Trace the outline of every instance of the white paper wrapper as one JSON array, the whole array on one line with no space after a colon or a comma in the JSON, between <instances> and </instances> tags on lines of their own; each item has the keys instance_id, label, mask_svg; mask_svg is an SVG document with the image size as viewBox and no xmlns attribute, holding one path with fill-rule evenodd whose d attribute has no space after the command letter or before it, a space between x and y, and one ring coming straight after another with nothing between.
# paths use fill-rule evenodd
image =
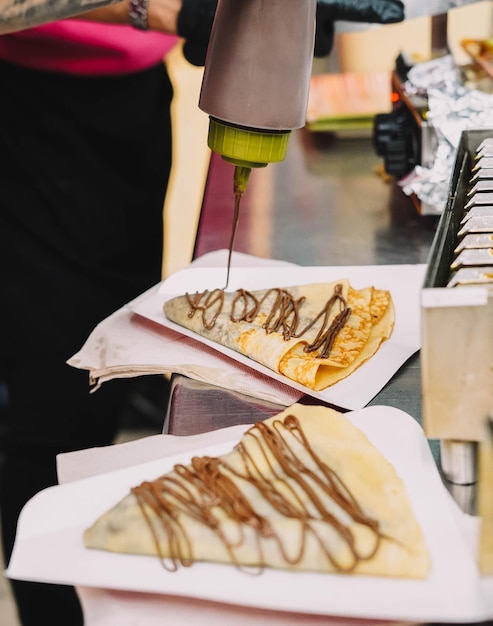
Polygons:
<instances>
[{"instance_id":1,"label":"white paper wrapper","mask_svg":"<svg viewBox=\"0 0 493 626\"><path fill-rule=\"evenodd\" d=\"M90 603L88 625L155 625L161 606L167 622L175 624L212 624L211 616L217 615L219 624L320 624L319 615L339 616L334 625L346 618L416 622L457 622L480 621L493 617L491 581L480 580L471 548L476 543L476 526L470 523L465 533L460 515L442 484L423 432L414 419L398 409L376 406L347 414L394 466L407 487L414 511L423 529L432 560L431 575L424 581L401 580L362 576L327 575L266 570L261 576L249 576L230 566L200 563L175 573L165 571L157 558L120 555L85 549L82 542L82 531L141 480L151 479L172 467L175 462L188 462L192 453L186 445L193 443L193 454L219 454L230 449L247 426L237 426L188 439L164 435L151 438L151 456L156 455L160 439L166 454L179 450L179 454L46 489L31 500L21 514L16 542L7 575L14 578L82 586L81 596ZM119 467L118 446L108 450L112 458L109 467ZM69 476L77 477L76 466L83 462L84 453L78 453ZM129 453L134 447L124 443L122 453L130 460L140 457ZM146 458L146 441L136 444ZM104 457L105 450L85 458ZM305 617L293 617L291 613L302 613Z\"/></svg>"},{"instance_id":2,"label":"white paper wrapper","mask_svg":"<svg viewBox=\"0 0 493 626\"><path fill-rule=\"evenodd\" d=\"M391 293L395 309L395 326L390 339L384 342L376 354L347 378L322 391L314 391L234 351L209 340L167 320L162 310L164 302L172 297L206 289L211 290L224 283L224 268L191 268L178 272L163 282L155 292L129 305L130 309L145 319L175 333L173 353L180 354L182 344L185 351L192 341L196 351L196 359L205 350L212 350L247 368L252 374L263 375L282 385L287 385L302 394L306 394L339 407L353 410L363 408L379 392L395 373L420 347L420 294L426 265L381 265L377 266L304 267L271 267L267 273L264 267L232 267L228 290L233 291L241 287L250 290L334 281L343 278L348 278L352 287L357 289L372 285L379 289L388 289ZM220 378L218 383L221 387L223 382Z\"/></svg>"},{"instance_id":3,"label":"white paper wrapper","mask_svg":"<svg viewBox=\"0 0 493 626\"><path fill-rule=\"evenodd\" d=\"M189 268L174 274L111 315L96 327L80 350L67 361L70 366L89 371L90 380L96 387L113 378L132 377L149 374L179 374L226 389L232 388L245 395L288 407L306 394L349 410L363 408L383 387L412 354L420 349L420 293L426 265L328 267L306 267L234 253L229 289L240 287L255 289L267 286L302 284L348 278L354 287L373 286L391 291L396 311L396 325L391 339L383 344L378 353L349 377L323 392L315 392L231 350L212 343L167 320L162 310L164 299L198 289L204 285L214 288L225 284L227 251L223 250L203 256Z\"/></svg>"}]
</instances>

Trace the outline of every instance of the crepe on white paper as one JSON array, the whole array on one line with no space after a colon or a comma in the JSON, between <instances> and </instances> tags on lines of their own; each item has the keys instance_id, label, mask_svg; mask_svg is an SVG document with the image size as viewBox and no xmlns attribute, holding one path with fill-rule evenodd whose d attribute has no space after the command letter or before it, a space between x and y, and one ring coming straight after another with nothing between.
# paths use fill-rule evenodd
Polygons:
<instances>
[{"instance_id":1,"label":"crepe on white paper","mask_svg":"<svg viewBox=\"0 0 493 626\"><path fill-rule=\"evenodd\" d=\"M99 515L128 492L130 487L164 472L176 462L186 462L190 457L190 451L45 490L33 498L22 511L14 552L7 573L12 578L158 594L220 602L258 609L363 618L409 621L480 621L492 616L493 611L481 586L476 565L461 530L455 520L449 496L442 484L427 442L419 425L406 413L390 407L375 406L347 414L348 418L361 429L394 466L405 483L417 518L422 527L432 557L432 571L428 579L419 581L360 576L333 575L267 570L260 576L250 576L230 566L202 563L171 573L164 570L157 558L113 554L85 549L82 540L82 532ZM207 447L196 448L194 454L219 454L231 448L248 426L230 428L231 440L224 439L225 431L211 433L195 438L195 443L203 442ZM221 438L221 444L210 445Z\"/></svg>"}]
</instances>

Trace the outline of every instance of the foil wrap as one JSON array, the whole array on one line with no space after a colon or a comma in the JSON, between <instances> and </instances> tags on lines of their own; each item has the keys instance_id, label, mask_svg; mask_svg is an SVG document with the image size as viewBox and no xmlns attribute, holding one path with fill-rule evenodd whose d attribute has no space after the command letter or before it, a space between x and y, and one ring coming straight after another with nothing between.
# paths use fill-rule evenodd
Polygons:
<instances>
[{"instance_id":1,"label":"foil wrap","mask_svg":"<svg viewBox=\"0 0 493 626\"><path fill-rule=\"evenodd\" d=\"M404 89L408 95L427 96L428 108L426 118L426 123L435 135L437 147L431 162L417 166L398 183L406 195L415 194L421 202L423 214L441 214L447 201L449 182L461 133L465 130L491 128L493 133L493 95L467 86L462 82L460 72L450 54L428 62L417 64L410 69Z\"/></svg>"}]
</instances>

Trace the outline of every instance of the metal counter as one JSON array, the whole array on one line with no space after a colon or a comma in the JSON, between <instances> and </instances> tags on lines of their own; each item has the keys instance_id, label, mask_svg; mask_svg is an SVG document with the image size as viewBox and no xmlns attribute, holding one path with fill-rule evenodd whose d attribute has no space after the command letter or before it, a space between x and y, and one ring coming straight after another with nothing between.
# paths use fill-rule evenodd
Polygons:
<instances>
[{"instance_id":1,"label":"metal counter","mask_svg":"<svg viewBox=\"0 0 493 626\"><path fill-rule=\"evenodd\" d=\"M384 178L381 159L375 154L370 136L343 138L324 133L311 133L304 129L293 132L285 161L252 172L247 190L242 200L235 250L265 258L279 259L307 266L368 265L426 263L438 221L437 217L420 215L414 201L405 195L395 182ZM194 434L240 423L250 423L276 413L283 408L175 375L165 426L166 431L178 435ZM228 248L234 209L233 182L233 167L213 154L208 175L194 253L195 258L213 250ZM415 354L369 404L381 404L403 409L421 423L421 375L419 355ZM301 401L312 402L307 397ZM432 444L434 455L437 448Z\"/></svg>"}]
</instances>

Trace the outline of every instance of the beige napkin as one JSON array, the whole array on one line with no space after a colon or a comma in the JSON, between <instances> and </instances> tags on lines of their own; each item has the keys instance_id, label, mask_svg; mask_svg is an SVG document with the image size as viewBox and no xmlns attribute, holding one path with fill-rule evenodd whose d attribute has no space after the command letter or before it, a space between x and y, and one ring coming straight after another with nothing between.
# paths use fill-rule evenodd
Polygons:
<instances>
[{"instance_id":1,"label":"beige napkin","mask_svg":"<svg viewBox=\"0 0 493 626\"><path fill-rule=\"evenodd\" d=\"M228 389L232 388L245 395L288 406L302 397L301 392L241 364L200 343L136 315L125 306L115 312L96 326L80 350L66 362L75 368L88 370L91 385L95 391L105 382L112 379L154 374L167 374L178 373L194 379ZM268 260L234 252L231 263L238 266L273 266L286 265L285 262ZM206 267L226 267L228 250L218 250L201 257L191 265ZM134 303L158 290L159 284L134 299Z\"/></svg>"}]
</instances>

